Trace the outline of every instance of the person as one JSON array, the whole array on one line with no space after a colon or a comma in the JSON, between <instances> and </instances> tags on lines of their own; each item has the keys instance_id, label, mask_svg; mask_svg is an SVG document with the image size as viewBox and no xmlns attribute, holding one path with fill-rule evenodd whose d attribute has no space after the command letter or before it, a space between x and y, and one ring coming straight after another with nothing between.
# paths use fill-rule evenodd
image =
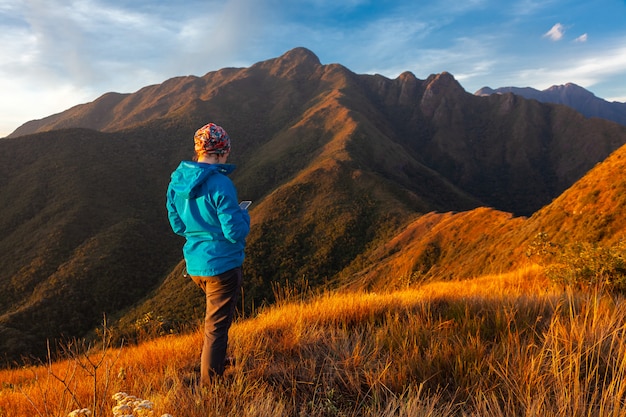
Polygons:
<instances>
[{"instance_id":1,"label":"person","mask_svg":"<svg viewBox=\"0 0 626 417\"><path fill-rule=\"evenodd\" d=\"M213 123L209 123L196 131L194 138L194 161L182 161L172 174L167 193L167 206L169 222L174 232L186 238L183 250L188 275L206 294L206 308L203 343L200 365L200 382L204 385L209 384L213 378L224 373L229 330L233 320L235 308L242 283L242 268L246 238L250 229L250 218L247 210L240 208L236 188L228 176L236 167L226 163L231 151L230 137L223 128Z\"/></svg>"}]
</instances>

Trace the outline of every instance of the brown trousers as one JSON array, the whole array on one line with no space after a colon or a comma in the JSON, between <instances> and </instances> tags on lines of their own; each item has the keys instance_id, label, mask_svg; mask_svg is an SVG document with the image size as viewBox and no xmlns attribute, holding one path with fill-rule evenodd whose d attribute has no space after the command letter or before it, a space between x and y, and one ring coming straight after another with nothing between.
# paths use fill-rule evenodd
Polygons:
<instances>
[{"instance_id":1,"label":"brown trousers","mask_svg":"<svg viewBox=\"0 0 626 417\"><path fill-rule=\"evenodd\" d=\"M206 312L205 316L203 345L201 357L201 384L209 384L213 376L224 374L228 339L228 332L233 320L237 301L242 285L242 268L238 267L216 276L191 276L192 280L206 293Z\"/></svg>"}]
</instances>

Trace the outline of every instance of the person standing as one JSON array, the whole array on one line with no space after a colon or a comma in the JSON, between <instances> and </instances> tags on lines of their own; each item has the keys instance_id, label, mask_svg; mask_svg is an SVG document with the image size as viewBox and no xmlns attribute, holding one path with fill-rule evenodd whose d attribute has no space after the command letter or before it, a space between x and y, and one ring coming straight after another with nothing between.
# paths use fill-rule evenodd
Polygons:
<instances>
[{"instance_id":1,"label":"person standing","mask_svg":"<svg viewBox=\"0 0 626 417\"><path fill-rule=\"evenodd\" d=\"M224 373L229 330L233 320L237 300L242 284L242 268L246 238L250 229L250 218L247 210L240 208L235 186L228 176L236 167L226 163L231 151L231 139L223 128L213 123L209 123L196 131L194 138L194 161L182 161L172 174L167 193L168 218L173 231L186 238L183 250L188 275L204 291L206 298L203 345L201 356L200 382L204 385L209 384L213 378Z\"/></svg>"}]
</instances>

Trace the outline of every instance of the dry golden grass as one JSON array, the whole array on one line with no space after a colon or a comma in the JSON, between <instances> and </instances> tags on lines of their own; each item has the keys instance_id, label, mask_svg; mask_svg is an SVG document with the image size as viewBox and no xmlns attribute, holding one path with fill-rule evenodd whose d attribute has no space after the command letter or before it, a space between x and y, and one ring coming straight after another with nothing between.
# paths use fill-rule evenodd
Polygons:
<instances>
[{"instance_id":1,"label":"dry golden grass","mask_svg":"<svg viewBox=\"0 0 626 417\"><path fill-rule=\"evenodd\" d=\"M283 300L254 317L236 322L231 331L231 354L238 360L221 381L204 390L192 390L186 380L195 375L201 340L200 334L167 337L131 347L90 353L89 359L77 347L70 359L46 365L1 371L0 416L64 416L72 410L85 407L96 410L98 416L111 416L112 394L122 391L153 402L155 417L167 412L175 417L222 416L229 415L264 416L626 416L626 326L626 305L622 298L599 294L577 294L553 286L536 266L514 272L458 282L434 282L414 288L385 293L331 293L313 296L308 300Z\"/></svg>"}]
</instances>

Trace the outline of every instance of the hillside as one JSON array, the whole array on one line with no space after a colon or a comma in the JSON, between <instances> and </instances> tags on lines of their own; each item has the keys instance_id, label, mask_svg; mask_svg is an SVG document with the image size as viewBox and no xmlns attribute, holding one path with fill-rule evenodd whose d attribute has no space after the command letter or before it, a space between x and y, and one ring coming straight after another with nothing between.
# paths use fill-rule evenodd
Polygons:
<instances>
[{"instance_id":1,"label":"hillside","mask_svg":"<svg viewBox=\"0 0 626 417\"><path fill-rule=\"evenodd\" d=\"M345 270L342 282L349 288L369 288L379 290L420 283L427 278L461 279L496 273L521 267L528 262L527 249L539 233L545 233L550 242L561 247L582 242L587 242L606 247L617 244L626 238L626 181L622 181L622 173L626 171L626 146L623 146L594 168L580 180L554 200L529 218L515 217L508 213L486 208L481 208L459 213L429 213L416 219L395 237L368 252L363 254L369 264L368 268L357 267Z\"/></svg>"},{"instance_id":2,"label":"hillside","mask_svg":"<svg viewBox=\"0 0 626 417\"><path fill-rule=\"evenodd\" d=\"M393 81L380 76L359 75L338 64L322 65L312 52L299 47L278 58L260 62L248 68L219 70L200 77L180 77L126 96L108 95L33 124L39 132L0 141L0 283L4 290L0 300L0 351L9 359L46 353L44 340L85 335L107 316L111 323L121 323L120 334L133 338L141 317L153 317L161 331L190 325L202 312L202 300L191 282L182 278L181 240L169 231L164 208L164 196L170 173L181 159L189 159L194 129L211 120L223 125L233 139L232 162L239 166L233 175L241 199L255 200L251 212L253 221L244 268L246 276L242 308L248 311L273 299L273 288L290 285L375 287L407 275L413 280L429 275L449 278L511 268L529 235L518 233L518 224L527 224L519 215L531 215L552 201L626 141L626 127L598 119L590 120L565 107L539 103L513 96L476 97L465 92L450 73L440 73L421 80L406 72ZM387 262L394 257L408 261L395 266Z\"/></svg>"},{"instance_id":3,"label":"hillside","mask_svg":"<svg viewBox=\"0 0 626 417\"><path fill-rule=\"evenodd\" d=\"M305 415L315 417L343 415L384 417L533 416L581 416L612 417L624 415L626 357L624 296L567 291L548 281L541 268L531 265L511 273L447 282L432 282L395 291L304 294L282 300L253 317L236 321L230 333L229 352L235 359L235 365L226 369L225 378L200 391L193 384L202 332L200 328L185 335L170 335L123 348L108 344L106 337L91 351L76 343L61 361L0 371L0 409L4 417L43 416L66 416L71 410L87 408L95 415L108 416L120 397L131 395L149 401L150 410L132 415L170 415L180 417L214 417L238 415L252 417Z\"/></svg>"},{"instance_id":4,"label":"hillside","mask_svg":"<svg viewBox=\"0 0 626 417\"><path fill-rule=\"evenodd\" d=\"M166 214L163 204L157 204L167 181L161 170L154 168L164 164L164 152L151 152L152 138L134 137L131 145L127 137L84 130L72 130L2 142L0 218L0 279L3 289L0 299L0 352L11 355L43 352L42 340L63 335L68 337L87 332L97 321L136 302L166 274L179 259L179 245L162 219Z\"/></svg>"}]
</instances>

